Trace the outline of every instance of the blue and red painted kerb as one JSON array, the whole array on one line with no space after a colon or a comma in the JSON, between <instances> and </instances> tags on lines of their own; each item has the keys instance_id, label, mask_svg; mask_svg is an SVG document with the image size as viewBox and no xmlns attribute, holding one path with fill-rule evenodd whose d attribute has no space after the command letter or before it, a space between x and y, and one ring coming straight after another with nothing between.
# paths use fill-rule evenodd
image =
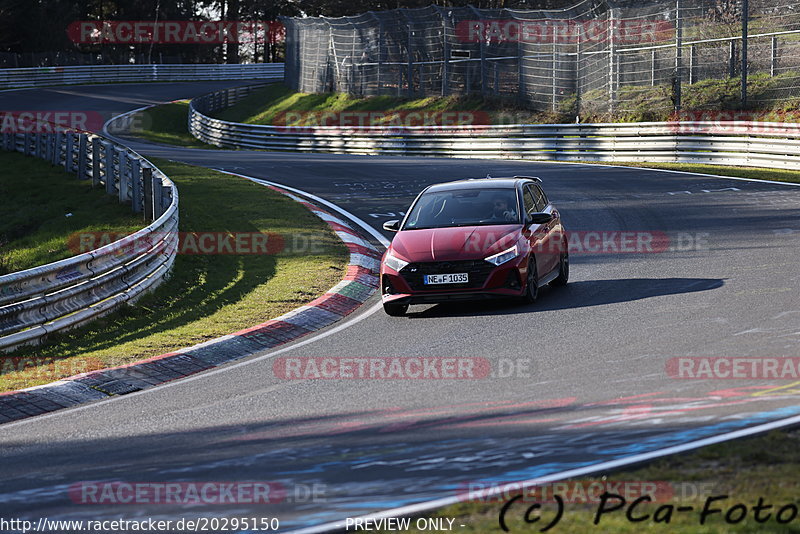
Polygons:
<instances>
[{"instance_id":1,"label":"blue and red painted kerb","mask_svg":"<svg viewBox=\"0 0 800 534\"><path fill-rule=\"evenodd\" d=\"M336 322L354 311L369 298L377 288L381 253L341 219L296 195L274 186L268 187L302 204L328 224L350 251L350 258L344 278L321 297L288 313L259 325L236 332L189 348L121 366L80 374L46 385L0 394L0 423L13 421L113 396L131 393L201 372L295 340Z\"/></svg>"}]
</instances>

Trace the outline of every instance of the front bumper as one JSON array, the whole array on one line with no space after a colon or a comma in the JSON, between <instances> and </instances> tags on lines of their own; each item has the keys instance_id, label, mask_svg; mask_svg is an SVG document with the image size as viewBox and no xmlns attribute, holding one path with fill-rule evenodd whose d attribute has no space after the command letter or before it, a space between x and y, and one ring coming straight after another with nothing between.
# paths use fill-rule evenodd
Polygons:
<instances>
[{"instance_id":1,"label":"front bumper","mask_svg":"<svg viewBox=\"0 0 800 534\"><path fill-rule=\"evenodd\" d=\"M383 303L394 302L410 304L421 304L517 297L523 295L527 264L524 257L519 257L500 266L495 266L482 260L461 260L446 262L412 263L405 267L399 273L382 264L381 269L380 287ZM424 285L422 281L423 274L442 274L467 272L471 275L469 284Z\"/></svg>"}]
</instances>

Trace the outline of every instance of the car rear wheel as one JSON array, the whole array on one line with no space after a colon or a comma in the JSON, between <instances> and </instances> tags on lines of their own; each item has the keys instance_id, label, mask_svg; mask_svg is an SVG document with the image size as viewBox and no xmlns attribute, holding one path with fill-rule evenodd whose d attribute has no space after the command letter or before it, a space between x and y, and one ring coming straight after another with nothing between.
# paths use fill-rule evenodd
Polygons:
<instances>
[{"instance_id":1,"label":"car rear wheel","mask_svg":"<svg viewBox=\"0 0 800 534\"><path fill-rule=\"evenodd\" d=\"M559 273L557 277L551 282L551 285L556 286L563 286L567 284L569 277L569 256L567 251L561 253L559 268Z\"/></svg>"},{"instance_id":2,"label":"car rear wheel","mask_svg":"<svg viewBox=\"0 0 800 534\"><path fill-rule=\"evenodd\" d=\"M526 289L522 298L525 303L533 303L537 301L539 288L538 287L538 276L535 259L533 255L531 255L528 262Z\"/></svg>"},{"instance_id":3,"label":"car rear wheel","mask_svg":"<svg viewBox=\"0 0 800 534\"><path fill-rule=\"evenodd\" d=\"M405 314L409 306L408 304L398 303L393 302L383 303L384 311L390 316L397 317L402 316Z\"/></svg>"}]
</instances>

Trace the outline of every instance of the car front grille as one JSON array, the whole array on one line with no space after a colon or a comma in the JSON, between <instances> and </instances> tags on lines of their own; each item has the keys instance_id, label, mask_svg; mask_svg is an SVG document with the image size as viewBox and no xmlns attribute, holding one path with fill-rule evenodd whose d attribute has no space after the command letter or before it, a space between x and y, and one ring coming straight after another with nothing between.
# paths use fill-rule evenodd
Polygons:
<instances>
[{"instance_id":1,"label":"car front grille","mask_svg":"<svg viewBox=\"0 0 800 534\"><path fill-rule=\"evenodd\" d=\"M402 269L401 274L405 280L413 290L425 290L429 291L457 289L475 289L482 288L487 278L495 266L483 260L464 260L460 261L411 263ZM423 276L433 274L453 274L456 273L468 273L470 282L455 284L440 284L428 285L424 284Z\"/></svg>"}]
</instances>

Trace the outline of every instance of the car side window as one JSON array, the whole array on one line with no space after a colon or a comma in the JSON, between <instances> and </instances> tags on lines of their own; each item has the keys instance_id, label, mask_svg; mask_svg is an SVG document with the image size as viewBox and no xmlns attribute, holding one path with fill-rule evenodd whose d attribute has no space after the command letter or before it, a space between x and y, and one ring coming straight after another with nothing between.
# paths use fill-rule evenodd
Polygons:
<instances>
[{"instance_id":1,"label":"car side window","mask_svg":"<svg viewBox=\"0 0 800 534\"><path fill-rule=\"evenodd\" d=\"M542 189L537 185L529 185L533 192L533 196L535 200L536 210L538 212L543 212L546 208L549 202Z\"/></svg>"},{"instance_id":2,"label":"car side window","mask_svg":"<svg viewBox=\"0 0 800 534\"><path fill-rule=\"evenodd\" d=\"M531 192L529 187L525 187L523 192L523 196L524 208L526 214L532 213L536 211L536 203L534 198Z\"/></svg>"}]
</instances>

